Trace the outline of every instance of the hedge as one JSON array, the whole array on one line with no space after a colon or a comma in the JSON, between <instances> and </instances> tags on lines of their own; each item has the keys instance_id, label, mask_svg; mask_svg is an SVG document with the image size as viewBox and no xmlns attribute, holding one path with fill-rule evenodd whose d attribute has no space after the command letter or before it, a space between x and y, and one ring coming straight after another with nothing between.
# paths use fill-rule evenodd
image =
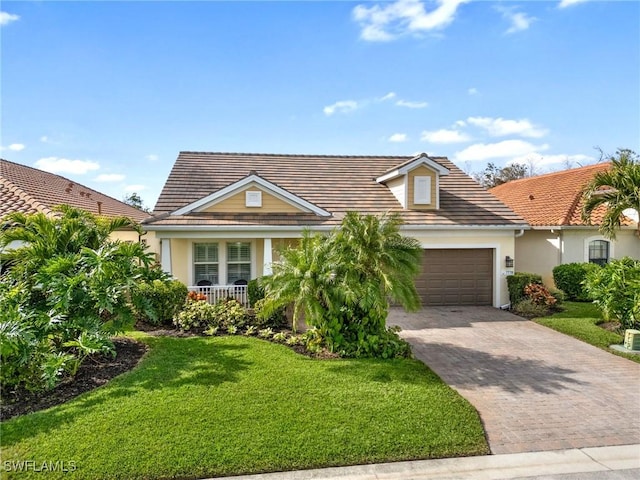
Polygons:
<instances>
[{"instance_id":1,"label":"hedge","mask_svg":"<svg viewBox=\"0 0 640 480\"><path fill-rule=\"evenodd\" d=\"M589 295L583 285L588 273L601 268L599 265L592 263L570 263L556 266L553 270L553 278L557 288L563 291L570 300L581 301L590 301Z\"/></svg>"},{"instance_id":2,"label":"hedge","mask_svg":"<svg viewBox=\"0 0 640 480\"><path fill-rule=\"evenodd\" d=\"M525 298L524 289L528 284L542 284L542 277L538 274L522 272L517 272L513 275L507 276L507 280L510 302L512 306L516 305L520 301Z\"/></svg>"}]
</instances>

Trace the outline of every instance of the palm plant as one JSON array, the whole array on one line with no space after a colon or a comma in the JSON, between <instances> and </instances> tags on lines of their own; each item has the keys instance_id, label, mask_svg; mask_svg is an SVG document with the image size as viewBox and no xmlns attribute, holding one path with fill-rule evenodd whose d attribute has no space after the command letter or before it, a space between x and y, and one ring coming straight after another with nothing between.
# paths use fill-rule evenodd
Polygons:
<instances>
[{"instance_id":1,"label":"palm plant","mask_svg":"<svg viewBox=\"0 0 640 480\"><path fill-rule=\"evenodd\" d=\"M583 192L584 203L582 210L582 220L590 224L591 214L603 204L606 208L599 230L606 238L616 239L616 232L620 227L625 216L624 211L631 208L640 214L640 159L634 151L627 149L620 149L610 159L612 166L609 170L597 173L592 180L585 188ZM640 222L637 222L637 229L636 233L640 238Z\"/></svg>"},{"instance_id":2,"label":"palm plant","mask_svg":"<svg viewBox=\"0 0 640 480\"><path fill-rule=\"evenodd\" d=\"M297 330L299 320L303 316L311 321L321 318L326 310L333 307L337 300L335 286L336 266L333 262L329 239L305 230L298 246L286 248L280 252L280 261L273 264L271 276L262 279L267 295L262 313L268 317L279 308L293 305L293 331Z\"/></svg>"},{"instance_id":3,"label":"palm plant","mask_svg":"<svg viewBox=\"0 0 640 480\"><path fill-rule=\"evenodd\" d=\"M400 227L403 222L398 214L386 214L379 217L349 211L342 222L341 227L336 233L334 242L336 261L342 268L345 293L350 296L349 301L356 302L365 310L379 306L386 310L388 306L387 298L409 310L417 310L420 306L420 298L415 288L414 277L419 273L422 250L420 243L415 239L400 234ZM361 294L360 299L354 297Z\"/></svg>"}]
</instances>

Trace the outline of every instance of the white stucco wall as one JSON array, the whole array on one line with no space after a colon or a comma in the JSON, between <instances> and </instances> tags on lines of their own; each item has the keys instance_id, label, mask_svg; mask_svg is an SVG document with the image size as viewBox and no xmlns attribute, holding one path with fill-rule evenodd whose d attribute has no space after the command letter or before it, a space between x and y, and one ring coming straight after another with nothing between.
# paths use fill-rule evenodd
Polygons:
<instances>
[{"instance_id":1,"label":"white stucco wall","mask_svg":"<svg viewBox=\"0 0 640 480\"><path fill-rule=\"evenodd\" d=\"M577 229L552 230L527 230L522 237L516 239L515 244L515 263L516 271L541 274L544 284L554 286L552 271L555 266L562 264L588 262L588 244L594 240L608 240L595 229ZM617 259L627 256L640 260L640 241L631 229L618 232L616 240L610 243L610 255L612 259Z\"/></svg>"}]
</instances>

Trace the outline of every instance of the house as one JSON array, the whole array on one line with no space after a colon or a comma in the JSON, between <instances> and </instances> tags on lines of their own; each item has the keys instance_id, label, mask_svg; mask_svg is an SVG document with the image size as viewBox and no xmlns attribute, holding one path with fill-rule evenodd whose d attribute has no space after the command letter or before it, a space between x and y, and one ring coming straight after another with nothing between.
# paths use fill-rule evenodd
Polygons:
<instances>
[{"instance_id":1,"label":"house","mask_svg":"<svg viewBox=\"0 0 640 480\"><path fill-rule=\"evenodd\" d=\"M515 240L515 256L518 260L517 271L537 273L541 275L546 284L553 285L552 269L557 265L575 262L592 262L602 264L613 258L628 256L640 259L640 240L634 234L638 219L626 218L616 240L612 241L602 236L598 230L605 208L601 207L592 213L590 225L582 221L581 214L583 202L582 191L596 173L610 169L609 162L592 165L508 182L488 190L526 220L533 227Z\"/></svg>"},{"instance_id":2,"label":"house","mask_svg":"<svg viewBox=\"0 0 640 480\"><path fill-rule=\"evenodd\" d=\"M482 188L446 158L420 155L414 157L285 155L259 154L181 152L164 186L154 210L154 216L143 221L143 228L155 233L161 244L161 263L164 269L193 289L198 288L213 296L243 289L247 280L269 274L281 247L296 243L304 228L319 232L327 232L339 225L348 210L370 215L396 211L404 218L403 233L419 240L425 250L422 274L416 279L416 285L425 305L460 304L501 306L508 302L505 276L512 271L507 265L515 253L515 236L529 227L523 219Z\"/></svg>"},{"instance_id":3,"label":"house","mask_svg":"<svg viewBox=\"0 0 640 480\"><path fill-rule=\"evenodd\" d=\"M0 158L0 218L9 213L15 212L30 213L40 212L50 215L54 207L65 204L88 211L94 214L110 217L125 216L139 222L146 218L149 214L124 203L64 177ZM111 237L125 241L139 241L138 233L132 230L121 230L113 233ZM152 234L143 236L143 240L150 244L152 252L155 242Z\"/></svg>"}]
</instances>

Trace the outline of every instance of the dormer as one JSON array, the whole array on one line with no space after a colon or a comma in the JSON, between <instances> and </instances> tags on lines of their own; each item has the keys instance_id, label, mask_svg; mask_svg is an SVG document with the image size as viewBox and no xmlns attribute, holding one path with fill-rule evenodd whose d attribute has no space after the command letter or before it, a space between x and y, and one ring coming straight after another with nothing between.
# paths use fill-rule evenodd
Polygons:
<instances>
[{"instance_id":1,"label":"dormer","mask_svg":"<svg viewBox=\"0 0 640 480\"><path fill-rule=\"evenodd\" d=\"M377 182L386 185L404 209L413 210L429 210L438 209L440 197L439 193L440 177L449 175L449 170L430 158L423 152L418 156L388 171L376 179Z\"/></svg>"},{"instance_id":2,"label":"dormer","mask_svg":"<svg viewBox=\"0 0 640 480\"><path fill-rule=\"evenodd\" d=\"M261 214L284 213L312 213L324 217L332 216L329 212L315 205L269 181L252 171L249 175L211 194L173 212L173 215L185 215L191 213L246 213Z\"/></svg>"}]
</instances>

